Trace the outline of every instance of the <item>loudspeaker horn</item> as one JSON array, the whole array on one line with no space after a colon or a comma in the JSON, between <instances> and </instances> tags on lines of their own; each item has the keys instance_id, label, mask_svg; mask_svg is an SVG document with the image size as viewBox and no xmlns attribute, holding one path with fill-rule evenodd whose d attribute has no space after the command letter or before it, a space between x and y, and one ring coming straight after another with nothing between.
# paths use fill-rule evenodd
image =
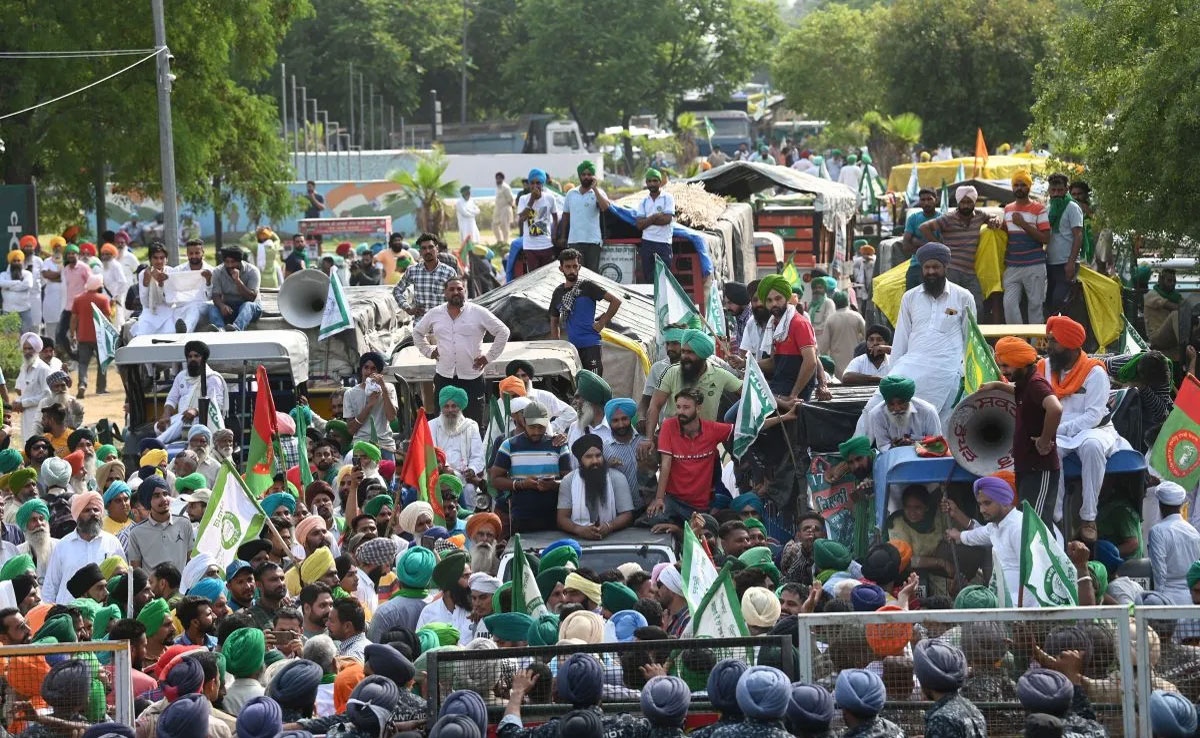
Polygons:
<instances>
[{"instance_id":1,"label":"loudspeaker horn","mask_svg":"<svg viewBox=\"0 0 1200 738\"><path fill-rule=\"evenodd\" d=\"M960 466L969 472L978 476L985 476L1003 470L1011 470L1014 465L1012 451L1016 420L1016 404L1013 395L1001 390L977 391L963 399L950 416L946 428L950 452Z\"/></svg>"},{"instance_id":2,"label":"loudspeaker horn","mask_svg":"<svg viewBox=\"0 0 1200 738\"><path fill-rule=\"evenodd\" d=\"M297 328L305 329L317 327L321 324L329 287L329 277L319 270L313 269L304 269L286 279L279 291L278 300L281 315L287 323Z\"/></svg>"}]
</instances>

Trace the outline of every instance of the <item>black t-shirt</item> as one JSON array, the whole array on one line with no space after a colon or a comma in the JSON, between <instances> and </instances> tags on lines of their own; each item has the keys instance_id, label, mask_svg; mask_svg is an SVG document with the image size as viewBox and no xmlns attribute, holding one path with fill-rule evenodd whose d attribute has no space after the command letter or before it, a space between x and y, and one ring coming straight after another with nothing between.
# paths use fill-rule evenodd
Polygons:
<instances>
[{"instance_id":1,"label":"black t-shirt","mask_svg":"<svg viewBox=\"0 0 1200 738\"><path fill-rule=\"evenodd\" d=\"M561 328L568 341L580 349L601 345L601 336L594 329L597 302L603 299L606 292L599 284L580 279L578 293L565 321L561 321ZM554 289L548 313L551 318L560 318L563 300L570 288L566 282Z\"/></svg>"},{"instance_id":2,"label":"black t-shirt","mask_svg":"<svg viewBox=\"0 0 1200 738\"><path fill-rule=\"evenodd\" d=\"M308 198L306 193L306 201L308 204L305 211L305 218L320 218L322 212L321 208L316 207ZM311 197L322 205L325 205L325 198L321 194L314 192Z\"/></svg>"},{"instance_id":3,"label":"black t-shirt","mask_svg":"<svg viewBox=\"0 0 1200 738\"><path fill-rule=\"evenodd\" d=\"M1041 435L1045 417L1043 403L1046 397L1054 394L1052 389L1044 377L1034 376L1023 387L1017 387L1015 395L1017 410L1013 444L1013 457L1016 472L1057 470L1060 466L1058 453L1053 449L1046 457L1039 454L1033 439Z\"/></svg>"}]
</instances>

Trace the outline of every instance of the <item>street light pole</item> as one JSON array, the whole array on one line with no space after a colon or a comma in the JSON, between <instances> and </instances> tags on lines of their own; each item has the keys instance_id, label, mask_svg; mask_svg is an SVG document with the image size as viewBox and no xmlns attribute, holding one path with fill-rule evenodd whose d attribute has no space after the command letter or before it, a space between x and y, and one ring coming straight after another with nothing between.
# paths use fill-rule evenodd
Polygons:
<instances>
[{"instance_id":1,"label":"street light pole","mask_svg":"<svg viewBox=\"0 0 1200 738\"><path fill-rule=\"evenodd\" d=\"M164 238L170 264L179 264L178 216L170 93L174 76L170 70L171 56L166 43L165 22L163 0L151 0L156 49L158 53L156 59L157 94L159 121L160 164L161 168L163 196Z\"/></svg>"},{"instance_id":2,"label":"street light pole","mask_svg":"<svg viewBox=\"0 0 1200 738\"><path fill-rule=\"evenodd\" d=\"M468 4L467 0L463 0L462 9L462 49L460 66L461 70L461 90L460 113L460 124L465 125L467 120L467 54L468 18Z\"/></svg>"}]
</instances>

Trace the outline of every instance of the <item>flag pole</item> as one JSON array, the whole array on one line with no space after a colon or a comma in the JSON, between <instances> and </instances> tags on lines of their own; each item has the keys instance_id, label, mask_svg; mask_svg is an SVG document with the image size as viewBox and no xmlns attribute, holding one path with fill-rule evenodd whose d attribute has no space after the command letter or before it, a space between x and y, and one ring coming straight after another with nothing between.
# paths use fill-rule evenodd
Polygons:
<instances>
[{"instance_id":1,"label":"flag pole","mask_svg":"<svg viewBox=\"0 0 1200 738\"><path fill-rule=\"evenodd\" d=\"M269 531L275 545L286 554L290 553L289 549L271 520L270 516L264 515L264 525ZM222 463L227 463L230 469L241 478L241 474L237 472L236 467L229 456L225 455L218 450L214 448L214 452ZM248 493L251 492L242 477L242 484ZM254 500L257 505L259 500Z\"/></svg>"}]
</instances>

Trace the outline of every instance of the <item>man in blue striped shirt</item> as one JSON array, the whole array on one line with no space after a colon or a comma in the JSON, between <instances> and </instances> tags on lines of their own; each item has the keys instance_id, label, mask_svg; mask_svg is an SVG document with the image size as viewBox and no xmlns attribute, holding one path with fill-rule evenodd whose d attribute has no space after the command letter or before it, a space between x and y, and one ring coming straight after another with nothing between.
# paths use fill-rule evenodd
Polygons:
<instances>
[{"instance_id":1,"label":"man in blue striped shirt","mask_svg":"<svg viewBox=\"0 0 1200 738\"><path fill-rule=\"evenodd\" d=\"M498 450L489 474L491 484L499 491L510 491L510 533L556 529L557 499L560 481L570 470L570 458L565 445L556 447L546 431L549 425L549 413L545 406L536 401L528 404L523 411L525 430L503 441Z\"/></svg>"}]
</instances>

